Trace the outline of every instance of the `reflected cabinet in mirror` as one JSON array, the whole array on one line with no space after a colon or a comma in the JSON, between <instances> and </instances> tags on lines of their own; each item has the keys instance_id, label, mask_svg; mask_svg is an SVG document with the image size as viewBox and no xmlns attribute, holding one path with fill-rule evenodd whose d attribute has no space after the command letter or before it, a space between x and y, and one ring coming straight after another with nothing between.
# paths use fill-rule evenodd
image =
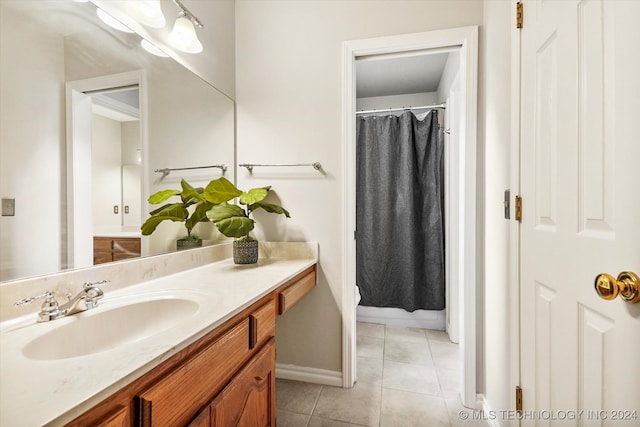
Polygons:
<instances>
[{"instance_id":1,"label":"reflected cabinet in mirror","mask_svg":"<svg viewBox=\"0 0 640 427\"><path fill-rule=\"evenodd\" d=\"M184 224L165 221L151 236L140 236L140 226L154 207L146 202L148 196L162 189L179 189L182 177L197 188L222 175L234 182L234 102L171 58L152 55L142 48L138 34L113 30L97 18L93 3L41 0L0 0L0 194L5 208L0 219L0 282L135 257L176 251L176 240L185 236ZM208 244L223 240L212 224L200 223L194 231ZM186 169L163 174L154 171L169 168L191 168L224 163L229 168Z\"/></svg>"}]
</instances>

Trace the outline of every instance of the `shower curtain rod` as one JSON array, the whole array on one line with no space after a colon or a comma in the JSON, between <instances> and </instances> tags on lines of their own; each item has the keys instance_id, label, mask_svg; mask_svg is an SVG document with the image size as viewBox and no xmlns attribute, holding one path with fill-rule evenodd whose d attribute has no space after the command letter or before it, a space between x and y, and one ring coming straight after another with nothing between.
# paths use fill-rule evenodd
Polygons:
<instances>
[{"instance_id":1,"label":"shower curtain rod","mask_svg":"<svg viewBox=\"0 0 640 427\"><path fill-rule=\"evenodd\" d=\"M411 110L434 109L446 109L446 103L442 103L440 104L430 105L426 106L410 107L390 108L386 109L380 109L366 110L356 111L356 115L363 114L367 114L383 112L389 112L400 111Z\"/></svg>"}]
</instances>

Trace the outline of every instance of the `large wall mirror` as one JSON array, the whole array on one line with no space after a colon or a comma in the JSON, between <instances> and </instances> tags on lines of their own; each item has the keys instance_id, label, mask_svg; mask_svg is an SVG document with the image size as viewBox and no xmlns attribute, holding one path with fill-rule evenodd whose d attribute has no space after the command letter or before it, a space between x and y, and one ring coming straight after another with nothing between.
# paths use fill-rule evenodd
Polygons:
<instances>
[{"instance_id":1,"label":"large wall mirror","mask_svg":"<svg viewBox=\"0 0 640 427\"><path fill-rule=\"evenodd\" d=\"M149 195L163 189L178 188L183 178L196 187L222 176L234 182L234 104L232 100L172 59L153 55L142 48L138 34L113 30L98 18L93 3L41 0L0 0L0 196L6 209L0 219L0 282L89 266L95 263L95 239L99 237L118 239L141 239L139 249L125 246L123 250L131 256L153 255L176 250L176 241L186 233L181 223L164 222L151 236L140 236L140 226L151 208L146 201ZM202 223L195 230L206 244L224 240L212 224ZM155 170L184 168L166 174ZM227 165L227 170L206 166Z\"/></svg>"}]
</instances>

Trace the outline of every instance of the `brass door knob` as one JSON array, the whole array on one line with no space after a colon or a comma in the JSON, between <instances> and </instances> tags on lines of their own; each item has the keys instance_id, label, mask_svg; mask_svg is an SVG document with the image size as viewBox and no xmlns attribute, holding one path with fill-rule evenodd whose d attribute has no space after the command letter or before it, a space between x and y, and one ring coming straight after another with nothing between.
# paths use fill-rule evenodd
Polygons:
<instances>
[{"instance_id":1,"label":"brass door knob","mask_svg":"<svg viewBox=\"0 0 640 427\"><path fill-rule=\"evenodd\" d=\"M598 275L595 280L595 289L599 296L606 300L612 300L619 296L626 302L632 304L640 302L640 280L636 274L632 272L622 272L618 275L617 279L610 275L605 273Z\"/></svg>"}]
</instances>

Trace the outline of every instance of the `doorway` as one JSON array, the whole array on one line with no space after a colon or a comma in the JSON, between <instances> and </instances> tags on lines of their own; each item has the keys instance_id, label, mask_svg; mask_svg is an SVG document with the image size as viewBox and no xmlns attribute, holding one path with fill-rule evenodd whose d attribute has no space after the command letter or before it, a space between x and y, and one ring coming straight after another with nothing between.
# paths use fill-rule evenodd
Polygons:
<instances>
[{"instance_id":1,"label":"doorway","mask_svg":"<svg viewBox=\"0 0 640 427\"><path fill-rule=\"evenodd\" d=\"M459 131L447 125L460 120L450 117L460 111L456 108L459 77L459 47L380 55L356 57L356 117L358 129L371 128L377 130L358 142L360 172L356 186L358 202L369 201L358 209L357 270L356 297L361 300L356 309L357 321L436 330L446 330L452 342L459 343L458 300L458 257L452 256L456 247L464 243L455 240L448 226L456 222L451 209L458 208L450 196L459 194L455 171L459 170L458 152L450 150L459 144ZM420 133L415 126L424 127L435 119L438 124L428 137L416 138ZM413 132L400 132L402 120L400 116L417 118L411 125ZM411 254L391 248L396 243L404 247L426 247ZM363 155L364 146L376 153L373 157ZM392 232L392 238L384 243L378 240ZM414 157L424 148L431 154ZM424 195L421 202L415 196L415 191ZM426 203L416 211L414 203ZM381 210L382 199L388 205ZM387 142L373 142L382 137ZM428 165L417 166L428 159ZM382 186L389 187L380 193ZM406 233L402 238L396 233Z\"/></svg>"},{"instance_id":2,"label":"doorway","mask_svg":"<svg viewBox=\"0 0 640 427\"><path fill-rule=\"evenodd\" d=\"M94 213L93 204L87 201L94 201L93 171L92 146L93 134L91 124L95 109L94 104L102 104L102 115L106 114L104 107L118 105L120 110L128 110L128 115L136 115L140 122L133 132L138 134L136 145L128 156L131 160L127 162L136 165L138 179L134 181L134 187L141 189L146 188L146 163L143 158L147 148L146 133L146 88L142 72L136 71L69 82L66 85L67 125L67 226L68 232L67 251L69 268L79 268L94 265ZM127 206L122 196L118 196L118 203L112 203L113 213L121 230L127 230L123 217L125 211L138 216L140 222L143 191L138 191L136 196L127 196ZM126 107L124 100L116 101L117 97L137 97L137 107ZM131 178L131 167L121 167L117 171L119 183L123 177ZM136 89L133 93L122 88ZM110 92L112 96L105 96L105 92ZM122 186L118 185L119 194ZM145 253L144 246L141 253Z\"/></svg>"},{"instance_id":3,"label":"doorway","mask_svg":"<svg viewBox=\"0 0 640 427\"><path fill-rule=\"evenodd\" d=\"M355 158L356 68L356 60L379 55L395 55L410 57L431 52L456 50L459 54L460 98L457 115L462 118L456 131L459 139L457 158L460 162L456 177L459 188L455 198L458 203L457 210L451 217L451 227L465 244L453 249L450 257L458 262L461 286L459 295L460 309L460 338L462 353L462 382L461 387L462 401L466 406L475 407L476 393L476 344L475 315L476 261L475 245L476 237L476 175L477 45L478 31L476 26L453 29L345 42L343 46L343 93L344 97L343 124L345 190L344 195L345 214L347 227L344 234L345 256L343 291L343 387L352 387L356 380L355 351L356 308L355 265L355 201L356 189ZM454 158L450 155L448 161Z\"/></svg>"}]
</instances>

